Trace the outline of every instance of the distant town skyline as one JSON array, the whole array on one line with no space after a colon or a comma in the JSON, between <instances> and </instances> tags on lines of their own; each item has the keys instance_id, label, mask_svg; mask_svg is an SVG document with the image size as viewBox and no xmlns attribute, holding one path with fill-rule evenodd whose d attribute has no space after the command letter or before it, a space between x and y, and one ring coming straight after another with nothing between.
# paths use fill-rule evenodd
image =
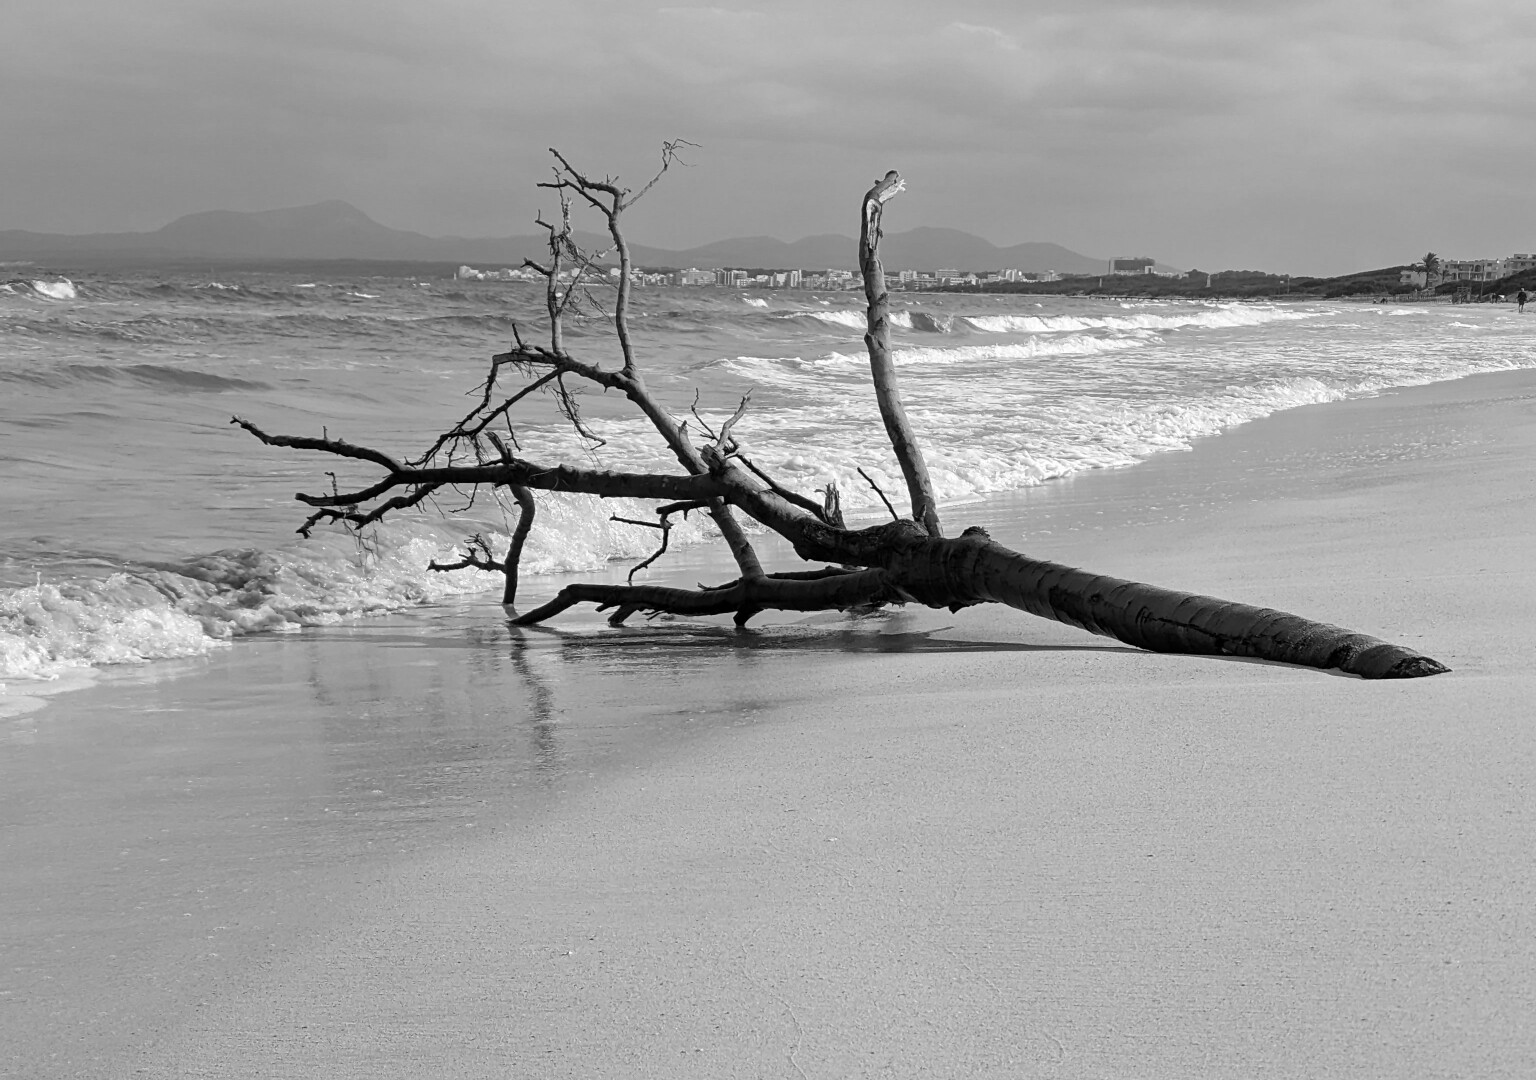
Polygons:
<instances>
[{"instance_id":1,"label":"distant town skyline","mask_svg":"<svg viewBox=\"0 0 1536 1080\"><path fill-rule=\"evenodd\" d=\"M660 141L681 136L701 144L630 216L632 240L678 251L729 237L851 234L858 194L891 166L908 178L908 190L888 212L888 228L954 227L1006 246L1034 240L1106 257L1151 253L1168 265L1328 275L1409 262L1431 249L1459 259L1495 258L1536 247L1536 205L1530 185L1536 88L1536 23L1516 8L1450 0L1304 0L1274 5L1089 0L1063 8L1002 2L676 5L588 0L346 5L274 0L258 6L80 0L66 5L15 5L0 36L0 228L70 233L150 231L191 210L261 210L344 198L399 228L433 235L502 236L531 232L551 144L584 168L639 186L653 172Z\"/></svg>"}]
</instances>

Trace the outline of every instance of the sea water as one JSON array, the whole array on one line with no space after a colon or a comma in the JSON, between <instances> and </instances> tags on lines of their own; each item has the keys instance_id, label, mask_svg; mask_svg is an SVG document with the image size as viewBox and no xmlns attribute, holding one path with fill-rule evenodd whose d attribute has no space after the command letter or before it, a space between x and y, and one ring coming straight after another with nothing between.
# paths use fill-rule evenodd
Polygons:
<instances>
[{"instance_id":1,"label":"sea water","mask_svg":"<svg viewBox=\"0 0 1536 1080\"><path fill-rule=\"evenodd\" d=\"M517 510L493 497L449 494L357 536L334 526L296 537L307 511L292 494L372 481L366 466L263 445L229 422L237 414L275 433L336 436L408 457L467 412L493 353L544 334L542 290L525 284L268 272L198 276L149 273L17 277L0 284L0 677L15 685L96 666L195 656L244 636L335 623L500 587L480 571L430 572L475 532L503 547ZM1494 370L1536 366L1536 321L1506 305L1267 303L893 293L893 344L902 392L942 501L971 501L1091 469L1127 466L1277 410ZM904 491L869 385L860 294L644 287L631 298L634 342L650 388L701 437L749 399L735 433L757 465L808 496L834 481L856 520L880 507L861 470L895 499ZM654 432L617 396L590 389L579 398L585 421L602 445L578 438L540 394L512 413L514 435L529 460L651 470L677 469ZM655 533L610 519L650 515L642 504L545 493L523 563L526 575L592 570L650 553ZM610 319L590 310L568 326L567 348L589 361L619 362ZM705 542L707 527L690 522L674 542Z\"/></svg>"}]
</instances>

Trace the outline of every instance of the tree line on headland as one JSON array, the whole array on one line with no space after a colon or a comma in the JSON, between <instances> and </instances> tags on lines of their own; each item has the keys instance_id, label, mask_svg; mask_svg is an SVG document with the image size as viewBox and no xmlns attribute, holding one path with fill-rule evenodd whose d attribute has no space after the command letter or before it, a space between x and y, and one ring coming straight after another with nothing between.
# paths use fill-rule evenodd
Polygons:
<instances>
[{"instance_id":1,"label":"tree line on headland","mask_svg":"<svg viewBox=\"0 0 1536 1080\"><path fill-rule=\"evenodd\" d=\"M975 286L961 285L944 286L942 291L996 294L1032 294L1166 298L1275 299L1416 298L1432 296L1453 297L1470 291L1472 299L1488 299L1500 295L1511 296L1520 289L1536 290L1536 270L1523 271L1492 282L1442 281L1426 289L1402 282L1402 271L1417 268L1407 264L1334 277L1289 276L1249 270L1205 271L1193 270L1178 276L1136 275L1098 275L1065 277L1049 282L989 282Z\"/></svg>"}]
</instances>

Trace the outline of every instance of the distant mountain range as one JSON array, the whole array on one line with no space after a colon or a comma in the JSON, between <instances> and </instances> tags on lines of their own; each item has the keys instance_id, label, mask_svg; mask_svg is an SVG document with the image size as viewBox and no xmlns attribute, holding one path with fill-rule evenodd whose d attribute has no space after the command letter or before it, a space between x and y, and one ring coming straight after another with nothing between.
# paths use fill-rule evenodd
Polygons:
<instances>
[{"instance_id":1,"label":"distant mountain range","mask_svg":"<svg viewBox=\"0 0 1536 1080\"><path fill-rule=\"evenodd\" d=\"M542 259L548 255L542 234L493 238L430 237L381 225L350 204L334 200L303 207L256 212L215 211L186 215L153 232L72 235L0 230L0 261L79 262L106 261L178 262L196 258L222 262L355 260L377 262L433 262L516 267L526 258ZM987 271L1005 269L1090 273L1104 271L1107 261L1085 256L1052 243L1026 243L1000 248L975 235L952 229L924 227L885 236L881 252L886 269ZM828 233L789 243L769 237L738 238L680 251L631 244L632 259L640 267L857 269L856 240ZM577 236L578 241L591 248L607 246L599 236Z\"/></svg>"}]
</instances>

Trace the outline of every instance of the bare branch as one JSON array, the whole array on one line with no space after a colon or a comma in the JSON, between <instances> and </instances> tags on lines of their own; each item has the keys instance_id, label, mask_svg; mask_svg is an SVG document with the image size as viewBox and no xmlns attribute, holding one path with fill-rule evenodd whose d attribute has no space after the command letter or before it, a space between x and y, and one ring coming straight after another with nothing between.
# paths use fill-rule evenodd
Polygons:
<instances>
[{"instance_id":1,"label":"bare branch","mask_svg":"<svg viewBox=\"0 0 1536 1080\"><path fill-rule=\"evenodd\" d=\"M466 542L465 550L459 562L449 563L440 563L435 559L429 562L428 569L433 571L446 572L469 568L478 569L489 572L498 572L501 566L493 560L489 543L481 534L473 534Z\"/></svg>"},{"instance_id":2,"label":"bare branch","mask_svg":"<svg viewBox=\"0 0 1536 1080\"><path fill-rule=\"evenodd\" d=\"M665 174L673 163L688 167L689 163L681 159L680 152L683 147L699 148L699 145L682 139L677 139L662 143L662 162L659 171L636 193L624 201L624 208L631 206L647 194Z\"/></svg>"},{"instance_id":3,"label":"bare branch","mask_svg":"<svg viewBox=\"0 0 1536 1080\"><path fill-rule=\"evenodd\" d=\"M894 520L900 520L900 516L895 510L890 501L879 486L865 471L861 466L857 470L879 497L884 504Z\"/></svg>"},{"instance_id":4,"label":"bare branch","mask_svg":"<svg viewBox=\"0 0 1536 1080\"><path fill-rule=\"evenodd\" d=\"M518 522L512 533L507 554L499 564L495 561L488 541L480 534L470 536L460 562L440 565L435 559L429 565L429 570L448 571L471 567L491 572L501 572L504 577L502 604L508 607L514 603L518 586L518 576L521 553L535 517L535 504L530 489L517 485L511 485L510 489L518 503L520 510Z\"/></svg>"},{"instance_id":5,"label":"bare branch","mask_svg":"<svg viewBox=\"0 0 1536 1080\"><path fill-rule=\"evenodd\" d=\"M766 484L777 495L826 521L830 524L841 524L838 522L832 522L825 515L823 506L804 496L785 487L764 470L744 455L738 452L735 458L751 472Z\"/></svg>"},{"instance_id":6,"label":"bare branch","mask_svg":"<svg viewBox=\"0 0 1536 1080\"><path fill-rule=\"evenodd\" d=\"M690 408L691 413L700 426L709 437L713 441L717 439L717 434L698 411L698 407L701 392L696 387L694 398Z\"/></svg>"},{"instance_id":7,"label":"bare branch","mask_svg":"<svg viewBox=\"0 0 1536 1080\"><path fill-rule=\"evenodd\" d=\"M585 424L581 416L579 406L573 394L563 381L563 372L556 375L556 395L561 413L573 426L579 435L595 444L593 449L606 445L606 441L591 431Z\"/></svg>"},{"instance_id":8,"label":"bare branch","mask_svg":"<svg viewBox=\"0 0 1536 1080\"><path fill-rule=\"evenodd\" d=\"M240 426L265 444L300 449L319 450L339 456L371 462L393 472L401 472L402 466L387 455L367 447L358 446L339 439L270 435L252 423L234 415L230 423Z\"/></svg>"},{"instance_id":9,"label":"bare branch","mask_svg":"<svg viewBox=\"0 0 1536 1080\"><path fill-rule=\"evenodd\" d=\"M307 519L297 532L308 539L314 526L323 522L344 522L355 531L380 520L389 512L410 508L420 503L441 484L424 484L408 495L397 496L382 503L365 513L328 509L321 509Z\"/></svg>"},{"instance_id":10,"label":"bare branch","mask_svg":"<svg viewBox=\"0 0 1536 1080\"><path fill-rule=\"evenodd\" d=\"M745 414L749 405L750 390L742 398L736 410L732 415L722 426L716 441L716 452L723 456L729 452L727 448L731 430L735 425Z\"/></svg>"},{"instance_id":11,"label":"bare branch","mask_svg":"<svg viewBox=\"0 0 1536 1080\"><path fill-rule=\"evenodd\" d=\"M595 603L601 607L616 606L626 615L640 610L697 616L747 612L747 617L763 610L840 610L869 604L899 601L882 570L869 570L801 579L770 577L742 578L726 586L705 590L691 590L654 586L629 586L576 584L565 587L556 598L512 620L517 625L532 625L543 621L578 603Z\"/></svg>"},{"instance_id":12,"label":"bare branch","mask_svg":"<svg viewBox=\"0 0 1536 1080\"><path fill-rule=\"evenodd\" d=\"M661 542L657 550L644 560L631 568L627 576L627 582L632 583L635 575L640 571L651 565L667 551L670 538L672 523L669 517L663 515L658 523L648 522L614 516L610 520L632 524L659 530L661 534Z\"/></svg>"},{"instance_id":13,"label":"bare branch","mask_svg":"<svg viewBox=\"0 0 1536 1080\"><path fill-rule=\"evenodd\" d=\"M505 415L509 409L523 399L559 376L559 370L549 372L519 390L489 413L485 413L473 427L466 426L488 406L494 387L497 370L504 363L512 362L509 354L499 354L493 358L491 372L484 385L485 389L481 402L447 432L439 436L430 448L419 457L411 460L410 464L418 466L424 465L436 455L443 447L462 439L472 440L481 433L499 416Z\"/></svg>"}]
</instances>

